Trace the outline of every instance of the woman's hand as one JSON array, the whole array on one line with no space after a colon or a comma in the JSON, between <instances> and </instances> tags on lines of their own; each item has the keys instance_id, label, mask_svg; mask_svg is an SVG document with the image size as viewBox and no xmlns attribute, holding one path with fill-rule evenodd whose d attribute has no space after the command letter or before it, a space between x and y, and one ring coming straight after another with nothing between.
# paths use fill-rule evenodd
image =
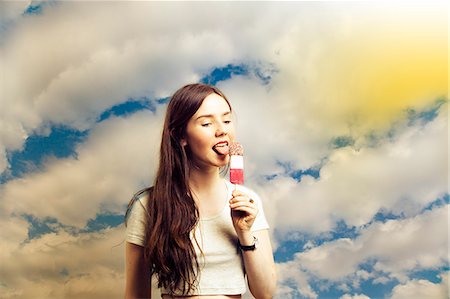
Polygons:
<instances>
[{"instance_id":1,"label":"woman's hand","mask_svg":"<svg viewBox=\"0 0 450 299\"><path fill-rule=\"evenodd\" d=\"M230 203L231 213L233 224L238 236L243 233L249 232L256 218L258 212L258 208L256 203L245 193L235 189L232 193L232 197L229 202Z\"/></svg>"}]
</instances>

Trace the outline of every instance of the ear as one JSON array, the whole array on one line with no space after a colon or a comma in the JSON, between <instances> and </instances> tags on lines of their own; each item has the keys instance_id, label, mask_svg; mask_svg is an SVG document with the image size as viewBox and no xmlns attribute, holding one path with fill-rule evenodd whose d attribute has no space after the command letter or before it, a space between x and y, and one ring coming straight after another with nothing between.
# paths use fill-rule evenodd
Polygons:
<instances>
[{"instance_id":1,"label":"ear","mask_svg":"<svg viewBox=\"0 0 450 299\"><path fill-rule=\"evenodd\" d=\"M185 139L181 139L181 142L180 143L183 147L187 145L187 141Z\"/></svg>"}]
</instances>

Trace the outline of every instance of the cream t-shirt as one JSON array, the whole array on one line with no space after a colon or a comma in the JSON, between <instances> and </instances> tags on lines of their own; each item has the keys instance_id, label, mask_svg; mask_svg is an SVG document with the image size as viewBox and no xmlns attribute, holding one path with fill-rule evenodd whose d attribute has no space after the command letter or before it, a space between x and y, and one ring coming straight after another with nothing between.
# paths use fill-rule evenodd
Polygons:
<instances>
[{"instance_id":1,"label":"cream t-shirt","mask_svg":"<svg viewBox=\"0 0 450 299\"><path fill-rule=\"evenodd\" d=\"M238 247L238 239L232 223L231 214L228 202L231 197L235 186L225 179L228 191L227 199L221 212L213 217L205 218L200 218L198 225L195 231L196 238L203 252L203 257L195 241L193 241L200 267L199 284L197 290L189 295L215 295L224 294L229 295L245 293L246 289L245 272L244 265L241 253ZM126 241L137 245L144 246L145 242L146 216L146 210L148 198L148 191L137 195L138 197L131 208L127 220L127 224ZM237 185L237 189L249 195L255 202L258 206L259 211L251 230L256 231L269 228L264 212L260 197L253 190L241 185ZM167 290L162 289L161 294L168 294Z\"/></svg>"}]
</instances>

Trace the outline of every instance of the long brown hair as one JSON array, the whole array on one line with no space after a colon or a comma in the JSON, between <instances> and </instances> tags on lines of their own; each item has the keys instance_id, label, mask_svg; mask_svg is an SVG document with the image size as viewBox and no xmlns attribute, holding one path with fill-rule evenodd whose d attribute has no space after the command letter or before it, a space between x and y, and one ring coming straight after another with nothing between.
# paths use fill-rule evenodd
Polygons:
<instances>
[{"instance_id":1,"label":"long brown hair","mask_svg":"<svg viewBox=\"0 0 450 299\"><path fill-rule=\"evenodd\" d=\"M231 105L223 93L214 86L198 83L187 85L176 91L168 104L162 134L159 165L153 187L148 189L150 193L147 209L148 213L145 252L146 260L151 270L151 275L155 274L158 281L158 287L164 287L173 295L178 289L185 295L197 288L198 281L199 265L194 246L191 239L195 228L199 220L199 212L189 188L189 171L191 154L188 146L181 145L181 139L185 137L187 124L190 119L196 112L208 95L215 93L223 97L231 109Z\"/></svg>"}]
</instances>

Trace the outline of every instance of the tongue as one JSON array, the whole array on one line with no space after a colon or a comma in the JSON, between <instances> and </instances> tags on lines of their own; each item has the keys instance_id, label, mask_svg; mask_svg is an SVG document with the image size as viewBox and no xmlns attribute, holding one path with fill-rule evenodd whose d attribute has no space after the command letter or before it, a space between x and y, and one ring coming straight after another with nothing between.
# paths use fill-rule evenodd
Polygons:
<instances>
[{"instance_id":1,"label":"tongue","mask_svg":"<svg viewBox=\"0 0 450 299\"><path fill-rule=\"evenodd\" d=\"M229 152L229 147L226 145L222 145L224 146L215 146L214 149L218 154L223 155L227 155Z\"/></svg>"}]
</instances>

